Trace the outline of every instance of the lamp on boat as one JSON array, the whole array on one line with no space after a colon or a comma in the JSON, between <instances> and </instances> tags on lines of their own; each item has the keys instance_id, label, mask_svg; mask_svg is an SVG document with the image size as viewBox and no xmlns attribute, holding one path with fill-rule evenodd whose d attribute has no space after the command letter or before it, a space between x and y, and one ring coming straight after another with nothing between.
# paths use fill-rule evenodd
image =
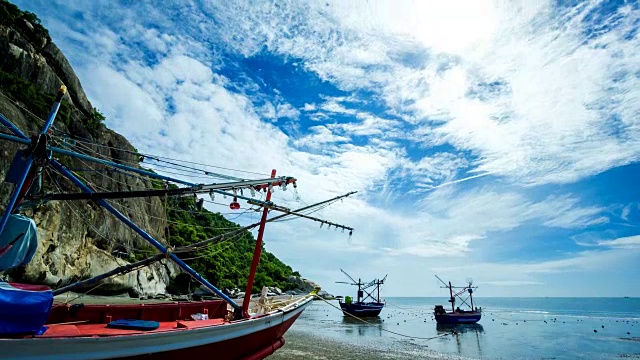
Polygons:
<instances>
[{"instance_id":1,"label":"lamp on boat","mask_svg":"<svg viewBox=\"0 0 640 360\"><path fill-rule=\"evenodd\" d=\"M253 187L250 188L251 197L255 197L255 191Z\"/></svg>"},{"instance_id":2,"label":"lamp on boat","mask_svg":"<svg viewBox=\"0 0 640 360\"><path fill-rule=\"evenodd\" d=\"M237 201L237 199L235 196L233 200L230 204L230 209L235 210L236 210L240 209L240 205Z\"/></svg>"}]
</instances>

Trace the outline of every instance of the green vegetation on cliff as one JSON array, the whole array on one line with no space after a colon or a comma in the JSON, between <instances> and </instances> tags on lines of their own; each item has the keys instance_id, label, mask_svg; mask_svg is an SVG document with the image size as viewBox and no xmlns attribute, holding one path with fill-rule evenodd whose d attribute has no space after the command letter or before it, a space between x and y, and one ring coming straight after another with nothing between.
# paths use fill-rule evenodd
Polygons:
<instances>
[{"instance_id":1,"label":"green vegetation on cliff","mask_svg":"<svg viewBox=\"0 0 640 360\"><path fill-rule=\"evenodd\" d=\"M35 31L35 36L45 38L50 41L50 36L47 29L42 26L39 18L33 13L26 11L22 11L16 6L5 0L0 0L0 25L15 27L20 30L25 28L22 26L27 26L23 20L25 20L29 22ZM35 38L28 38L33 41ZM24 34L28 34L31 32L27 32Z\"/></svg>"},{"instance_id":2,"label":"green vegetation on cliff","mask_svg":"<svg viewBox=\"0 0 640 360\"><path fill-rule=\"evenodd\" d=\"M211 245L207 248L193 253L186 262L213 283L221 288L226 289L237 287L244 290L256 242L250 231L246 231L228 240ZM205 209L198 210L194 197L175 197L168 200L168 216L169 224L167 229L169 242L172 246L184 246L210 238L236 229L240 226L226 219L218 213L213 213ZM289 290L293 284L287 283L286 278L291 275L300 275L272 254L265 251L263 246L261 260L255 277L254 292L259 292L263 286L276 286L283 290ZM184 282L178 282L176 286L184 286Z\"/></svg>"}]
</instances>

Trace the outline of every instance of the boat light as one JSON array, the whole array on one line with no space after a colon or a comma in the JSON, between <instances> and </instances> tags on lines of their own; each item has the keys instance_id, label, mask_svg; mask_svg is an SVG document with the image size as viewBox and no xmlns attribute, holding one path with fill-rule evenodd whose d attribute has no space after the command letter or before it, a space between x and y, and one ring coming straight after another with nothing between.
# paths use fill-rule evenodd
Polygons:
<instances>
[{"instance_id":1,"label":"boat light","mask_svg":"<svg viewBox=\"0 0 640 360\"><path fill-rule=\"evenodd\" d=\"M233 200L229 205L230 209L235 210L236 210L240 209L240 205L237 201L237 199L235 196Z\"/></svg>"}]
</instances>

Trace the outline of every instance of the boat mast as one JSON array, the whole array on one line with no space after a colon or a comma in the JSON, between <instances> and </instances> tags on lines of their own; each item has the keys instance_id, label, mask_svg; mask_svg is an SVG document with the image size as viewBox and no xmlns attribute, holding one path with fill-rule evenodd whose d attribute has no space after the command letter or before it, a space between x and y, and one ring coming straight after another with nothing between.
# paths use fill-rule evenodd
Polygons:
<instances>
[{"instance_id":1,"label":"boat mast","mask_svg":"<svg viewBox=\"0 0 640 360\"><path fill-rule=\"evenodd\" d=\"M380 282L378 279L377 284L377 302L380 303L380 292L379 290L380 286Z\"/></svg>"},{"instance_id":2,"label":"boat mast","mask_svg":"<svg viewBox=\"0 0 640 360\"><path fill-rule=\"evenodd\" d=\"M471 310L474 311L475 311L473 304L473 300L472 295L473 290L470 288L468 289L471 303Z\"/></svg>"},{"instance_id":3,"label":"boat mast","mask_svg":"<svg viewBox=\"0 0 640 360\"><path fill-rule=\"evenodd\" d=\"M358 281L358 287L357 298L358 298L357 302L361 302L361 297L362 293L361 288L361 278L359 278Z\"/></svg>"},{"instance_id":4,"label":"boat mast","mask_svg":"<svg viewBox=\"0 0 640 360\"><path fill-rule=\"evenodd\" d=\"M76 289L92 285L97 283L114 275L126 273L151 264L166 258L166 254L158 254L137 262L121 266L106 273L96 276L92 278L80 281L64 286L53 291L54 296ZM260 221L259 222L219 235L213 237L203 241L174 249L174 253L179 254L191 252L202 246L231 237L260 225ZM294 212L302 211L311 208L349 196L356 192L349 192L349 193L327 200L294 210ZM290 214L283 214L267 219L266 223L278 220L285 217L290 216Z\"/></svg>"},{"instance_id":5,"label":"boat mast","mask_svg":"<svg viewBox=\"0 0 640 360\"><path fill-rule=\"evenodd\" d=\"M251 266L244 298L242 306L242 313L243 317L249 317L248 309L249 307L255 274L261 255L261 248L267 215L269 210L266 206L263 210L255 246L254 253ZM269 202L271 198L271 187L267 188L267 192L265 201ZM276 174L276 170L274 168L271 173L271 178L275 178Z\"/></svg>"},{"instance_id":6,"label":"boat mast","mask_svg":"<svg viewBox=\"0 0 640 360\"><path fill-rule=\"evenodd\" d=\"M450 299L451 305L452 303L452 312L455 312L455 306L454 308L455 299L452 292L452 286L450 281L449 281Z\"/></svg>"},{"instance_id":7,"label":"boat mast","mask_svg":"<svg viewBox=\"0 0 640 360\"><path fill-rule=\"evenodd\" d=\"M34 136L31 141L10 122L4 118L2 123L9 128L22 140L27 140L30 146L22 154L24 160L24 164L18 176L16 177L17 181L10 199L0 220L0 233L1 235L8 221L10 214L13 212L15 205L19 203L19 198L25 195L33 180L34 172L32 166L36 157L38 161L45 161L50 155L47 148L49 139L47 133L52 125L61 105L62 98L66 92L66 88L63 84L59 89L56 98L45 123L37 137Z\"/></svg>"}]
</instances>

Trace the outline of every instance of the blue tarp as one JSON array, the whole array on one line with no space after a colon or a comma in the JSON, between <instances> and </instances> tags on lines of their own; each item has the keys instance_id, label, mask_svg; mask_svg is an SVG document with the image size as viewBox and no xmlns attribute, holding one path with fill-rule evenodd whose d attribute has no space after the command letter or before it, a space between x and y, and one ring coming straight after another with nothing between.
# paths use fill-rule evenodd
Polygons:
<instances>
[{"instance_id":1,"label":"blue tarp","mask_svg":"<svg viewBox=\"0 0 640 360\"><path fill-rule=\"evenodd\" d=\"M17 334L35 334L42 333L44 329L43 326L47 319L53 303L53 296L52 292L49 288L42 286L26 285L0 282L0 335Z\"/></svg>"},{"instance_id":2,"label":"blue tarp","mask_svg":"<svg viewBox=\"0 0 640 360\"><path fill-rule=\"evenodd\" d=\"M25 265L29 263L33 257L36 251L38 243L37 238L37 229L34 220L21 215L11 214L7 223L0 237L0 271L4 271L21 265Z\"/></svg>"}]
</instances>

